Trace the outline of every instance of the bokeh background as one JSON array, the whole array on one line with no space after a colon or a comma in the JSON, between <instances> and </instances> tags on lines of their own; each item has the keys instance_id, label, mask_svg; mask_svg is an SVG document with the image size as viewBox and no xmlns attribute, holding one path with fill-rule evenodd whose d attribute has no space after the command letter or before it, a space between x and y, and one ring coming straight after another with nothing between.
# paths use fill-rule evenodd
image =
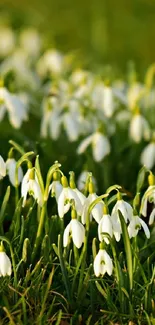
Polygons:
<instances>
[{"instance_id":1,"label":"bokeh background","mask_svg":"<svg viewBox=\"0 0 155 325\"><path fill-rule=\"evenodd\" d=\"M9 20L11 15L12 19L11 23L18 29L24 24L29 24L37 27L42 33L46 33L49 42L54 46L64 51L77 50L83 57L87 64L94 66L101 63L109 63L115 65L121 69L125 69L128 61L131 60L135 61L139 73L154 61L155 53L155 1L151 0L118 0L120 1L112 0L57 0L16 0L12 1L8 0L0 0L0 12L3 13L2 19Z\"/></svg>"},{"instance_id":2,"label":"bokeh background","mask_svg":"<svg viewBox=\"0 0 155 325\"><path fill-rule=\"evenodd\" d=\"M131 62L135 62L136 76L139 82L144 82L144 77L148 68L155 61L155 1L149 0L80 0L0 0L0 25L8 24L18 33L27 26L36 27L42 36L43 42L43 50L50 48L55 48L65 53L73 53L76 60L76 66L83 67L92 70L100 77L106 80L106 68L111 71L107 75L114 74L114 78L126 80L129 75L128 73L134 66ZM99 166L93 162L91 152L86 156L75 159L75 143L68 144L63 133L60 140L55 143L49 139L45 142L39 138L40 130L40 119L38 113L42 103L43 95L38 92L36 95L38 104L32 103L30 109L29 123L30 127L25 123L20 130L16 130L9 126L7 120L3 121L0 126L1 142L1 153L5 158L10 147L9 140L13 139L18 143L23 146L26 151L32 150L41 157L43 169L47 168L57 159L61 162L66 173L73 168L73 161L75 173L78 175L87 163L87 169L92 171L96 178L100 180L101 187L99 192L103 191L102 184L106 188L110 185L122 182L125 187L133 190L132 186L135 182L136 176L140 167L140 155L144 147L144 143L140 143L134 150L128 150L128 142L127 140L121 149L122 138L126 139L124 135L120 134L117 141L113 140L112 147L116 148L116 152L112 152L110 157L104 160L104 168L101 163ZM113 157L116 156L117 164L117 171ZM130 187L129 182L128 170L132 171L130 177ZM130 149L134 148L132 141L129 145Z\"/></svg>"}]
</instances>

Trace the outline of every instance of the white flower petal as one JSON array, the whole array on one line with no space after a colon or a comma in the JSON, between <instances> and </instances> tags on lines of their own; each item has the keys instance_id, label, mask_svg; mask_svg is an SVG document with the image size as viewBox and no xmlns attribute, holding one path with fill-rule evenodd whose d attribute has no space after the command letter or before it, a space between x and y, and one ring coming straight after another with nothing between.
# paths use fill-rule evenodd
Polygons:
<instances>
[{"instance_id":1,"label":"white flower petal","mask_svg":"<svg viewBox=\"0 0 155 325\"><path fill-rule=\"evenodd\" d=\"M6 165L1 155L0 157L0 179L6 176Z\"/></svg>"},{"instance_id":2,"label":"white flower petal","mask_svg":"<svg viewBox=\"0 0 155 325\"><path fill-rule=\"evenodd\" d=\"M149 219L149 225L152 225L154 223L155 215L155 208L154 208L151 213Z\"/></svg>"},{"instance_id":3,"label":"white flower petal","mask_svg":"<svg viewBox=\"0 0 155 325\"><path fill-rule=\"evenodd\" d=\"M14 158L11 158L7 159L6 163L6 167L8 172L9 178L12 185L15 186L15 171L17 162L16 162ZM21 183L23 176L23 172L21 167L19 167L18 170L18 183Z\"/></svg>"},{"instance_id":4,"label":"white flower petal","mask_svg":"<svg viewBox=\"0 0 155 325\"><path fill-rule=\"evenodd\" d=\"M63 238L63 245L65 248L68 244L69 240L69 235L71 231L72 226L71 221L67 226L64 231Z\"/></svg>"},{"instance_id":5,"label":"white flower petal","mask_svg":"<svg viewBox=\"0 0 155 325\"><path fill-rule=\"evenodd\" d=\"M93 152L93 156L95 160L95 161L100 162L104 157L110 153L110 144L108 138L101 133L100 132L96 132L93 137L92 146Z\"/></svg>"},{"instance_id":6,"label":"white flower petal","mask_svg":"<svg viewBox=\"0 0 155 325\"><path fill-rule=\"evenodd\" d=\"M9 258L6 254L5 252L0 252L0 276L4 276L9 275L10 277L11 273L11 262Z\"/></svg>"},{"instance_id":7,"label":"white flower petal","mask_svg":"<svg viewBox=\"0 0 155 325\"><path fill-rule=\"evenodd\" d=\"M63 192L61 192L59 197L58 200L58 213L60 218L63 218L64 214L64 210L65 198L64 187L62 191Z\"/></svg>"},{"instance_id":8,"label":"white flower petal","mask_svg":"<svg viewBox=\"0 0 155 325\"><path fill-rule=\"evenodd\" d=\"M84 153L87 148L91 143L93 139L93 136L95 135L91 135L89 136L82 141L77 150L77 153L80 154Z\"/></svg>"},{"instance_id":9,"label":"white flower petal","mask_svg":"<svg viewBox=\"0 0 155 325\"><path fill-rule=\"evenodd\" d=\"M110 216L111 215L103 215L103 216L99 223L98 228L98 236L100 241L102 242L104 240L108 245L109 243L109 239L101 233L105 232L103 233L108 233L112 239L113 234L112 223Z\"/></svg>"},{"instance_id":10,"label":"white flower petal","mask_svg":"<svg viewBox=\"0 0 155 325\"><path fill-rule=\"evenodd\" d=\"M150 237L150 233L149 229L147 225L143 220L139 218L140 220L140 222L142 226L146 236L149 240Z\"/></svg>"},{"instance_id":11,"label":"white flower petal","mask_svg":"<svg viewBox=\"0 0 155 325\"><path fill-rule=\"evenodd\" d=\"M111 276L113 269L112 259L110 257L104 249L104 257L106 268L106 272L107 272L109 276Z\"/></svg>"},{"instance_id":12,"label":"white flower petal","mask_svg":"<svg viewBox=\"0 0 155 325\"><path fill-rule=\"evenodd\" d=\"M146 166L148 169L152 169L155 163L155 143L153 142L149 144L144 148L144 149L141 154L141 159L140 157L141 164Z\"/></svg>"},{"instance_id":13,"label":"white flower petal","mask_svg":"<svg viewBox=\"0 0 155 325\"><path fill-rule=\"evenodd\" d=\"M79 248L81 247L83 242L84 242L85 234L85 229L84 227L78 220L74 219L72 221L71 219L72 235L73 241L76 247Z\"/></svg>"}]
</instances>

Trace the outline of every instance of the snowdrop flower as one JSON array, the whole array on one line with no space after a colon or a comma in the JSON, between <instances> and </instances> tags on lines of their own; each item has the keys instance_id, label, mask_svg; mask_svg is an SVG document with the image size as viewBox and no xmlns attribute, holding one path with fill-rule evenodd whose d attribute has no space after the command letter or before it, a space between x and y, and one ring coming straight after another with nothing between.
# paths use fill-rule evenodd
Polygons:
<instances>
[{"instance_id":1,"label":"snowdrop flower","mask_svg":"<svg viewBox=\"0 0 155 325\"><path fill-rule=\"evenodd\" d=\"M29 68L29 62L30 58L26 52L22 49L21 48L17 48L14 52L1 63L0 67L0 71L1 75L5 75L11 71L13 71L15 76L16 82L16 86L18 85L19 87L23 86L30 87L34 90L38 89L40 85L40 81L37 74Z\"/></svg>"},{"instance_id":2,"label":"snowdrop flower","mask_svg":"<svg viewBox=\"0 0 155 325\"><path fill-rule=\"evenodd\" d=\"M70 176L70 182L69 180L70 187L77 195L80 201L82 206L83 206L86 200L86 199L85 195L76 188L75 181L75 175L73 171L71 171L69 172Z\"/></svg>"},{"instance_id":3,"label":"snowdrop flower","mask_svg":"<svg viewBox=\"0 0 155 325\"><path fill-rule=\"evenodd\" d=\"M83 225L75 218L72 218L72 219L65 229L64 231L63 238L63 246L66 247L68 245L69 241L69 235L71 234L74 245L79 249L82 245L83 242L84 244L85 233L85 229ZM74 213L74 210L73 211Z\"/></svg>"},{"instance_id":4,"label":"snowdrop flower","mask_svg":"<svg viewBox=\"0 0 155 325\"><path fill-rule=\"evenodd\" d=\"M109 243L109 239L104 235L101 233L108 233L111 238L112 238L113 234L113 227L110 215L107 213L103 213L103 216L98 225L98 237L101 243L104 240L108 245Z\"/></svg>"},{"instance_id":5,"label":"snowdrop flower","mask_svg":"<svg viewBox=\"0 0 155 325\"><path fill-rule=\"evenodd\" d=\"M14 128L20 128L23 121L26 121L28 117L27 115L27 111L26 107L22 101L15 95L10 93L9 92L5 87L0 87L0 106L3 106L2 107L2 112L0 118L1 121L7 109L8 113L10 122Z\"/></svg>"},{"instance_id":6,"label":"snowdrop flower","mask_svg":"<svg viewBox=\"0 0 155 325\"><path fill-rule=\"evenodd\" d=\"M93 103L96 108L103 110L104 113L107 118L108 116L108 118L112 116L114 112L115 108L114 97L112 88L109 86L103 85L105 84L100 83L94 88L92 96Z\"/></svg>"},{"instance_id":7,"label":"snowdrop flower","mask_svg":"<svg viewBox=\"0 0 155 325\"><path fill-rule=\"evenodd\" d=\"M126 223L132 219L133 213L133 209L130 204L126 202L121 198L121 194L119 192L118 194L118 199L115 205L112 210L111 218L113 227L113 231L116 241L119 241L121 237L122 232L120 220L119 216L119 212L118 212L119 210L122 214Z\"/></svg>"},{"instance_id":8,"label":"snowdrop flower","mask_svg":"<svg viewBox=\"0 0 155 325\"><path fill-rule=\"evenodd\" d=\"M65 214L69 211L71 204L72 200L74 200L75 208L79 216L82 212L82 205L78 196L75 191L68 186L68 182L66 177L64 176L63 175L61 179L62 181L63 188L58 198L58 213L61 219L64 215Z\"/></svg>"},{"instance_id":9,"label":"snowdrop flower","mask_svg":"<svg viewBox=\"0 0 155 325\"><path fill-rule=\"evenodd\" d=\"M17 161L13 158L8 158L6 162L6 167L9 178L9 179L11 183L15 188L16 185L16 177L15 172L16 174L16 169ZM23 172L21 166L19 166L18 171L18 185L20 184L23 178Z\"/></svg>"},{"instance_id":10,"label":"snowdrop flower","mask_svg":"<svg viewBox=\"0 0 155 325\"><path fill-rule=\"evenodd\" d=\"M130 125L129 133L132 140L138 143L144 138L145 140L149 140L150 136L150 129L149 125L147 121L140 113L136 113L131 120Z\"/></svg>"},{"instance_id":11,"label":"snowdrop flower","mask_svg":"<svg viewBox=\"0 0 155 325\"><path fill-rule=\"evenodd\" d=\"M148 169L152 169L155 164L155 142L152 142L148 144L144 149L141 154L140 160L142 165L145 165Z\"/></svg>"},{"instance_id":12,"label":"snowdrop flower","mask_svg":"<svg viewBox=\"0 0 155 325\"><path fill-rule=\"evenodd\" d=\"M77 140L80 134L81 129L80 122L79 107L79 103L76 101L72 99L73 100L70 100L68 104L69 106L69 110L63 114L63 121L64 127L68 137L69 141L71 141L72 142Z\"/></svg>"},{"instance_id":13,"label":"snowdrop flower","mask_svg":"<svg viewBox=\"0 0 155 325\"><path fill-rule=\"evenodd\" d=\"M37 179L34 174L34 170L32 167L30 170L29 168L23 179L23 180L21 188L21 195L23 198L23 205L24 207L26 202L27 196L28 194L34 197L35 200L37 201L38 205L42 207L43 203L43 197L40 186L37 180L35 179Z\"/></svg>"},{"instance_id":14,"label":"snowdrop flower","mask_svg":"<svg viewBox=\"0 0 155 325\"><path fill-rule=\"evenodd\" d=\"M111 87L105 86L104 87L103 104L103 109L106 117L111 117L113 115L115 108L114 101L114 97L113 92Z\"/></svg>"},{"instance_id":15,"label":"snowdrop flower","mask_svg":"<svg viewBox=\"0 0 155 325\"><path fill-rule=\"evenodd\" d=\"M135 237L137 236L138 232L141 228L142 227L144 231L147 238L150 238L150 232L148 227L146 223L138 216L133 216L128 226L128 230L129 236L130 238Z\"/></svg>"},{"instance_id":16,"label":"snowdrop flower","mask_svg":"<svg viewBox=\"0 0 155 325\"><path fill-rule=\"evenodd\" d=\"M89 136L85 139L82 141L77 150L77 153L80 154L84 153L84 152L90 144L92 144L93 156L95 161L98 162L102 161L103 158L110 153L110 144L108 138L100 132L98 131L93 134Z\"/></svg>"},{"instance_id":17,"label":"snowdrop flower","mask_svg":"<svg viewBox=\"0 0 155 325\"><path fill-rule=\"evenodd\" d=\"M131 86L128 90L127 97L128 101L128 105L131 110L133 110L137 105L142 97L142 96L144 93L144 86L137 82L136 82L131 85Z\"/></svg>"},{"instance_id":18,"label":"snowdrop flower","mask_svg":"<svg viewBox=\"0 0 155 325\"><path fill-rule=\"evenodd\" d=\"M86 82L87 79L89 74L87 71L79 69L78 69L74 71L73 71L70 78L71 83L75 86L79 86Z\"/></svg>"},{"instance_id":19,"label":"snowdrop flower","mask_svg":"<svg viewBox=\"0 0 155 325\"><path fill-rule=\"evenodd\" d=\"M0 277L3 276L8 276L6 275L10 276L12 271L11 266L11 262L9 258L5 252L4 249L3 244L1 244L0 247Z\"/></svg>"},{"instance_id":20,"label":"snowdrop flower","mask_svg":"<svg viewBox=\"0 0 155 325\"><path fill-rule=\"evenodd\" d=\"M149 225L153 224L154 223L155 215L155 182L154 175L151 173L148 178L149 182L149 186L145 193L144 194L142 198L140 212L144 217L146 217L148 213L148 211L147 207L148 203L152 203L153 204L153 208L151 213L149 217Z\"/></svg>"},{"instance_id":21,"label":"snowdrop flower","mask_svg":"<svg viewBox=\"0 0 155 325\"><path fill-rule=\"evenodd\" d=\"M79 176L78 178L77 185L79 190L82 191L84 190L86 183L87 180L89 176L90 172L89 172L85 170L83 170ZM92 180L95 188L95 190L97 190L97 186L96 179L95 180L94 176L92 176Z\"/></svg>"},{"instance_id":22,"label":"snowdrop flower","mask_svg":"<svg viewBox=\"0 0 155 325\"><path fill-rule=\"evenodd\" d=\"M4 178L3 177L7 176L6 175L6 165L1 155L0 156L0 180Z\"/></svg>"},{"instance_id":23,"label":"snowdrop flower","mask_svg":"<svg viewBox=\"0 0 155 325\"><path fill-rule=\"evenodd\" d=\"M12 28L6 27L5 26L0 28L0 56L4 57L10 54L12 51L15 45L15 36L12 30L10 29Z\"/></svg>"},{"instance_id":24,"label":"snowdrop flower","mask_svg":"<svg viewBox=\"0 0 155 325\"><path fill-rule=\"evenodd\" d=\"M58 199L63 189L63 186L61 184L59 180L53 180L52 184L50 185L49 192L51 189L51 196L56 198L57 203L58 203Z\"/></svg>"},{"instance_id":25,"label":"snowdrop flower","mask_svg":"<svg viewBox=\"0 0 155 325\"><path fill-rule=\"evenodd\" d=\"M91 204L92 203L98 198L98 196L94 191L94 183L93 185L92 180L90 180L89 185L89 194L84 203L83 208L83 209L81 217L82 223L85 224L87 220L86 221L87 217L88 211ZM98 203L93 207L93 208L90 213L90 220L91 222L93 217L98 224L102 218L103 214L103 208L104 204L103 201Z\"/></svg>"},{"instance_id":26,"label":"snowdrop flower","mask_svg":"<svg viewBox=\"0 0 155 325\"><path fill-rule=\"evenodd\" d=\"M94 260L94 272L96 277L99 277L101 274L102 276L107 272L109 276L111 276L113 269L113 265L112 260L108 254L104 249L100 248L100 249Z\"/></svg>"},{"instance_id":27,"label":"snowdrop flower","mask_svg":"<svg viewBox=\"0 0 155 325\"><path fill-rule=\"evenodd\" d=\"M92 202L94 202L98 197L99 196L95 193L90 193L88 197L86 198L83 208L83 210L81 218L83 224L87 223L86 222L87 214L90 206ZM91 210L90 217L90 221L91 221L93 217L97 223L99 223L102 217L103 203L97 203L93 209Z\"/></svg>"},{"instance_id":28,"label":"snowdrop flower","mask_svg":"<svg viewBox=\"0 0 155 325\"><path fill-rule=\"evenodd\" d=\"M60 134L61 129L62 119L59 111L57 105L59 105L59 103L57 103L57 98L52 96L50 98L44 99L43 104L43 114L41 124L41 136L45 138L46 137L50 136L53 140L57 140Z\"/></svg>"},{"instance_id":29,"label":"snowdrop flower","mask_svg":"<svg viewBox=\"0 0 155 325\"><path fill-rule=\"evenodd\" d=\"M131 205L123 200L120 193L118 193L118 199L115 205L112 210L112 215L117 215L118 217L118 211L119 209L122 214L126 223L127 223L128 219L130 221L133 215L133 209Z\"/></svg>"},{"instance_id":30,"label":"snowdrop flower","mask_svg":"<svg viewBox=\"0 0 155 325\"><path fill-rule=\"evenodd\" d=\"M51 190L51 196L56 198L57 203L58 203L58 199L63 189L63 187L61 183L60 182L60 177L58 172L54 172L53 175L53 181L50 186L49 189L49 193Z\"/></svg>"},{"instance_id":31,"label":"snowdrop flower","mask_svg":"<svg viewBox=\"0 0 155 325\"><path fill-rule=\"evenodd\" d=\"M40 59L38 63L38 73L43 76L47 74L48 73L54 74L56 76L60 75L63 69L64 62L64 58L62 54L56 50L55 49L51 49L47 51L46 51L42 57Z\"/></svg>"},{"instance_id":32,"label":"snowdrop flower","mask_svg":"<svg viewBox=\"0 0 155 325\"><path fill-rule=\"evenodd\" d=\"M63 116L63 122L65 129L66 132L69 140L70 141L72 142L77 141L77 140L79 136L79 125L77 120L74 114L69 113L71 112L66 112Z\"/></svg>"},{"instance_id":33,"label":"snowdrop flower","mask_svg":"<svg viewBox=\"0 0 155 325\"><path fill-rule=\"evenodd\" d=\"M28 28L23 30L22 31L20 34L20 43L22 47L29 55L33 56L37 56L39 54L41 46L41 40L40 36L37 31L36 29L32 28Z\"/></svg>"}]
</instances>

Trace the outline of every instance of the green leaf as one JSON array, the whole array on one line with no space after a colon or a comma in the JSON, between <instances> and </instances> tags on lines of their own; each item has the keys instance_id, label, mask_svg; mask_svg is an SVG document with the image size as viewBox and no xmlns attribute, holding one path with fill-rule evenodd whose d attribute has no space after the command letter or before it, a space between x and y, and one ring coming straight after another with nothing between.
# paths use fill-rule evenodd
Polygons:
<instances>
[{"instance_id":1,"label":"green leaf","mask_svg":"<svg viewBox=\"0 0 155 325\"><path fill-rule=\"evenodd\" d=\"M42 193L44 193L44 184L41 172L39 160L39 156L37 155L35 162L35 169L37 176L39 184L41 188Z\"/></svg>"},{"instance_id":2,"label":"green leaf","mask_svg":"<svg viewBox=\"0 0 155 325\"><path fill-rule=\"evenodd\" d=\"M122 214L120 210L118 210L120 220L122 229L122 233L124 244L126 255L127 266L128 270L129 280L130 291L132 291L133 287L133 269L132 252L131 245L129 236L126 223Z\"/></svg>"},{"instance_id":3,"label":"green leaf","mask_svg":"<svg viewBox=\"0 0 155 325\"><path fill-rule=\"evenodd\" d=\"M148 171L148 170L144 165L140 170L138 174L137 181L137 192L140 192L144 184L145 180L146 174Z\"/></svg>"},{"instance_id":4,"label":"green leaf","mask_svg":"<svg viewBox=\"0 0 155 325\"><path fill-rule=\"evenodd\" d=\"M10 186L8 186L3 200L0 212L0 228L3 223L5 217L5 213L9 199L10 195Z\"/></svg>"}]
</instances>

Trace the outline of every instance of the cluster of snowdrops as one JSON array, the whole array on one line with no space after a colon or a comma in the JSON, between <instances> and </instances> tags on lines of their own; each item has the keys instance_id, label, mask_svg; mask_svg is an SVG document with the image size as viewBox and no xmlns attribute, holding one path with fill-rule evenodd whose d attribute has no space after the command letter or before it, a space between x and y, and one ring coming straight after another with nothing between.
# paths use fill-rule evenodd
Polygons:
<instances>
[{"instance_id":1,"label":"cluster of snowdrops","mask_svg":"<svg viewBox=\"0 0 155 325\"><path fill-rule=\"evenodd\" d=\"M126 79L118 78L114 78L110 72L103 73L104 77L92 72L78 67L76 61L74 53L63 54L57 50L47 47L43 36L38 33L38 31L32 28L28 28L15 32L8 26L2 26L0 34L0 74L1 78L0 89L0 122L2 123L4 118L8 116L8 120L15 129L21 128L23 123L27 123L31 112L40 119L40 136L43 138L50 138L58 141L63 129L69 142L81 141L77 145L76 151L78 155L87 151L88 146L92 145L92 154L95 161L100 162L113 150L111 142L111 137L117 136L117 127L127 131L127 137L136 144L144 142L144 147L141 153L140 160L141 164L150 169L154 168L155 160L155 144L154 115L155 99L154 78L155 66L151 65L147 71L143 83L138 81L135 70L131 68ZM32 110L30 109L39 101L38 109Z\"/></svg>"},{"instance_id":2,"label":"cluster of snowdrops","mask_svg":"<svg viewBox=\"0 0 155 325\"><path fill-rule=\"evenodd\" d=\"M39 164L39 160L37 156L34 167L30 158L33 154L33 152L24 153L17 162L14 157L15 151L20 148L13 142L15 146L11 148L6 161L0 155L0 179L2 183L4 178L8 177L11 186L15 188L16 194L16 202L22 197L22 207L24 208L30 196L38 206L40 213L36 238L32 255L35 256L40 245L46 216L47 203L51 195L56 200L57 212L58 217L65 220L68 211L71 219L63 231L63 244L64 248L73 242L73 246L80 250L82 246L88 245L88 236L91 225L94 221L97 225L97 235L99 243L99 250L94 257L93 268L94 266L94 273L96 277L103 276L106 272L111 276L113 271L113 259L108 252L108 248L112 240L119 242L122 235L122 228L126 223L126 228L130 239L138 236L140 230L143 231L148 240L150 237L150 231L148 226L144 220L146 216L149 217L149 222L150 227L154 223L155 215L155 177L150 170L143 167L139 174L138 186L138 190L133 202L128 203L125 199L125 194L119 185L110 186L107 190L105 194L98 196L95 190L95 180L90 172L81 172L76 186L75 175L72 170L69 174L69 179L65 176L60 168L61 166L57 161L51 166L47 174L46 183L44 183ZM0 248L0 276L11 275L11 262L5 252L2 241ZM144 180L144 176L148 175L148 186L142 196L141 191ZM22 167L23 165L27 167L24 174ZM151 203L152 209L148 208L148 203Z\"/></svg>"}]
</instances>

